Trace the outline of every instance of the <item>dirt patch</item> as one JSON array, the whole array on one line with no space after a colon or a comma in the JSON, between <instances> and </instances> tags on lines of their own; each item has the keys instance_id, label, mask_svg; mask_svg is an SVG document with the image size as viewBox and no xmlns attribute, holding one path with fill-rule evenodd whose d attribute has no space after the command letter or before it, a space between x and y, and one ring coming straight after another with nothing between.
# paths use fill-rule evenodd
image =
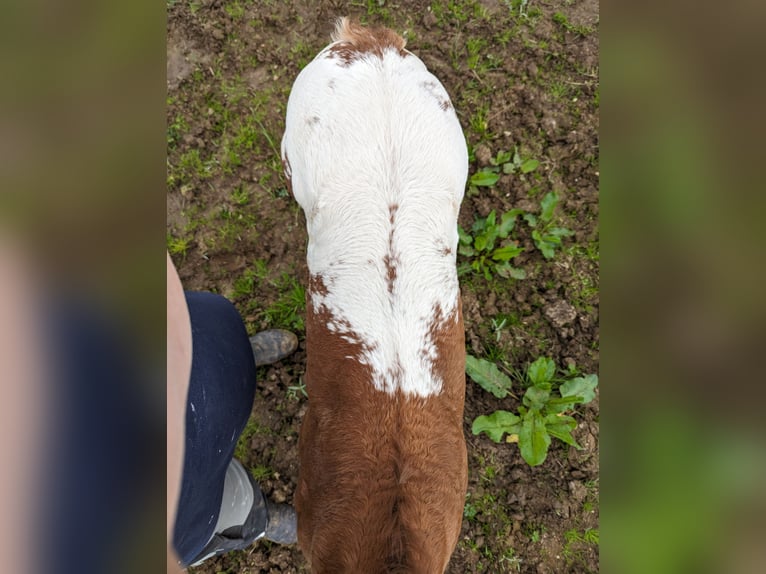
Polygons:
<instances>
[{"instance_id":1,"label":"dirt patch","mask_svg":"<svg viewBox=\"0 0 766 574\"><path fill-rule=\"evenodd\" d=\"M460 213L460 226L469 230L476 218L517 208L539 215L541 198L552 190L561 197L555 221L574 232L549 261L536 248L529 228L518 224L514 237L526 250L513 261L528 277L518 281L467 274L461 277L468 352L521 369L542 354L585 373L598 372L598 4L593 0L557 2L478 1L434 2L428 8L415 1L351 3L333 1L253 2L246 0L178 0L168 4L168 245L186 288L220 292L235 302L251 332L272 326L288 327L303 337L306 236L303 215L287 194L279 154L287 96L297 74L328 41L335 17L348 14L373 24L387 25L407 35L407 45L446 86L473 152L471 172L488 165L499 151L514 151L541 162L535 172L503 174L495 185L467 194ZM598 400L579 411L575 437L582 451L555 442L545 463L532 469L523 461L515 444L496 444L469 431L475 417L500 409L515 410L516 399L498 400L468 380L464 421L469 450L469 490L461 538L448 572L598 572ZM306 404L301 387L306 357L302 348L283 363L259 370L259 385L252 417L237 454L258 477L266 494L278 501L291 501L296 486L298 432ZM304 572L306 563L297 548L258 543L251 549L216 558L191 571L201 573Z\"/></svg>"}]
</instances>

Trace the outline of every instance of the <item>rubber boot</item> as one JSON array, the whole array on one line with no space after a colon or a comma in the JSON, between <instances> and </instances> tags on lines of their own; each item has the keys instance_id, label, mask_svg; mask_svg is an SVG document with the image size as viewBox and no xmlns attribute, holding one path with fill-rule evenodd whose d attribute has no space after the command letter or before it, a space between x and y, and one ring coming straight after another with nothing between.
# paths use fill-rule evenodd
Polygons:
<instances>
[{"instance_id":1,"label":"rubber boot","mask_svg":"<svg viewBox=\"0 0 766 574\"><path fill-rule=\"evenodd\" d=\"M280 329L269 329L271 330L262 331L251 337L250 341L253 351L255 362L257 366L272 364L292 354L298 348L298 340L295 334L289 331Z\"/></svg>"},{"instance_id":2,"label":"rubber boot","mask_svg":"<svg viewBox=\"0 0 766 574\"><path fill-rule=\"evenodd\" d=\"M292 544L297 542L297 519L294 509L286 504L275 504L266 499L257 483L236 459L232 459L227 471L220 514L211 540L193 561L192 566L197 566L211 557L235 550L245 549L261 538L281 544Z\"/></svg>"}]
</instances>

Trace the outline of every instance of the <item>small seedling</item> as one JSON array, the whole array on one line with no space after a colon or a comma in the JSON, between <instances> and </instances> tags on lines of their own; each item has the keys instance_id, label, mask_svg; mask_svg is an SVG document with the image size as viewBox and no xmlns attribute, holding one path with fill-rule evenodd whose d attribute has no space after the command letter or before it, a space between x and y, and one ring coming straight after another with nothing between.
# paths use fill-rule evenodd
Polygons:
<instances>
[{"instance_id":1,"label":"small seedling","mask_svg":"<svg viewBox=\"0 0 766 574\"><path fill-rule=\"evenodd\" d=\"M491 187L495 185L499 179L501 173L508 174L518 173L523 174L532 173L539 165L539 161L532 159L522 159L518 152L518 148L514 148L514 153L501 151L495 157L489 160L491 165L478 170L471 177L469 181L469 196L477 193L477 187Z\"/></svg>"},{"instance_id":2,"label":"small seedling","mask_svg":"<svg viewBox=\"0 0 766 574\"><path fill-rule=\"evenodd\" d=\"M298 385L288 386L286 395L288 399L295 400L299 400L299 394L303 396L304 398L308 398L308 396L305 383L301 379Z\"/></svg>"},{"instance_id":3,"label":"small seedling","mask_svg":"<svg viewBox=\"0 0 766 574\"><path fill-rule=\"evenodd\" d=\"M493 272L507 278L523 279L526 275L524 271L513 267L510 263L511 259L523 252L523 248L519 246L517 242L507 238L515 224L516 216L520 214L521 210L512 210L502 215L498 223L496 213L494 209L486 218L477 219L471 229L473 237L459 227L459 247L458 252L462 255L473 258L469 266L475 272L483 274L487 280L491 280Z\"/></svg>"},{"instance_id":4,"label":"small seedling","mask_svg":"<svg viewBox=\"0 0 766 574\"><path fill-rule=\"evenodd\" d=\"M577 404L586 404L593 400L598 382L598 376L593 374L582 377L570 378L561 384L556 393L553 388L556 365L551 358L541 357L528 366L524 380L528 385L517 413L497 409L493 414L476 417L471 430L476 435L483 432L495 442L501 442L506 434L506 442L518 444L523 458L531 467L541 464L546 459L552 436L580 450L580 447L570 433L577 425L576 420L567 414ZM466 373L475 381L498 398L503 398L510 394L512 380L488 361L469 356L466 359Z\"/></svg>"},{"instance_id":5,"label":"small seedling","mask_svg":"<svg viewBox=\"0 0 766 574\"><path fill-rule=\"evenodd\" d=\"M567 564L571 564L576 561L581 559L583 553L584 547L591 546L598 546L600 537L598 529L586 528L582 534L574 528L565 532L564 536L566 543L562 551L562 555L566 560Z\"/></svg>"},{"instance_id":6,"label":"small seedling","mask_svg":"<svg viewBox=\"0 0 766 574\"><path fill-rule=\"evenodd\" d=\"M471 521L475 518L478 513L478 509L468 499L470 497L470 493L467 493L467 499L464 508L464 516L467 520Z\"/></svg>"},{"instance_id":7,"label":"small seedling","mask_svg":"<svg viewBox=\"0 0 766 574\"><path fill-rule=\"evenodd\" d=\"M523 216L528 225L532 228L532 238L536 246L547 260L554 257L555 249L561 245L562 238L573 235L573 232L565 228L554 226L552 222L554 210L560 198L555 192L548 192L541 202L541 212L538 218L533 214L528 213Z\"/></svg>"},{"instance_id":8,"label":"small seedling","mask_svg":"<svg viewBox=\"0 0 766 574\"><path fill-rule=\"evenodd\" d=\"M507 321L507 317L499 317L491 319L492 329L495 334L495 339L499 344L502 334L502 330L506 327Z\"/></svg>"},{"instance_id":9,"label":"small seedling","mask_svg":"<svg viewBox=\"0 0 766 574\"><path fill-rule=\"evenodd\" d=\"M539 161L531 158L523 159L520 155L516 146L512 156L510 152L499 152L496 157L490 161L491 164L502 168L503 173L508 174L517 173L525 174L533 172L539 165Z\"/></svg>"},{"instance_id":10,"label":"small seedling","mask_svg":"<svg viewBox=\"0 0 766 574\"><path fill-rule=\"evenodd\" d=\"M240 184L232 193L232 199L235 204L239 206L246 205L249 201L249 192L244 186Z\"/></svg>"}]
</instances>

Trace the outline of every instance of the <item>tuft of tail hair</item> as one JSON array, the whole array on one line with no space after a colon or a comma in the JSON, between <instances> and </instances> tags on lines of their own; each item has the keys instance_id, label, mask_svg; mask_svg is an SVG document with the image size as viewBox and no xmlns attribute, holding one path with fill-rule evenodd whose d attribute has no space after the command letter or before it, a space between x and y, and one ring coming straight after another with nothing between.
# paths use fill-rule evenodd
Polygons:
<instances>
[{"instance_id":1,"label":"tuft of tail hair","mask_svg":"<svg viewBox=\"0 0 766 574\"><path fill-rule=\"evenodd\" d=\"M332 35L332 40L335 42L352 44L360 52L380 50L382 48L392 47L399 51L404 50L406 44L406 40L398 34L390 29L381 27L375 28L370 28L364 27L357 23L352 21L347 17L340 17L336 22L335 30Z\"/></svg>"}]
</instances>

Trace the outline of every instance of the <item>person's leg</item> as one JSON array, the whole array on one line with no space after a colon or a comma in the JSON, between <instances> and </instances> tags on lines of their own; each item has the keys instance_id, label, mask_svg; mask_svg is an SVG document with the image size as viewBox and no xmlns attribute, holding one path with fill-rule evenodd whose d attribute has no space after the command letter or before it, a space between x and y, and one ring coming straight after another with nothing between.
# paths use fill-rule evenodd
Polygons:
<instances>
[{"instance_id":1,"label":"person's leg","mask_svg":"<svg viewBox=\"0 0 766 574\"><path fill-rule=\"evenodd\" d=\"M192 327L192 365L186 415L186 434L183 475L174 535L174 542L182 564L187 565L195 560L214 534L220 512L227 472L239 437L250 415L254 398L256 370L252 349L243 323L235 307L223 297L210 293L186 292Z\"/></svg>"},{"instance_id":2,"label":"person's leg","mask_svg":"<svg viewBox=\"0 0 766 574\"><path fill-rule=\"evenodd\" d=\"M174 544L183 566L201 562L206 558L232 550L245 548L261 537L280 543L295 543L297 526L294 510L286 505L275 505L266 500L257 484L239 462L233 459L234 449L250 415L255 389L256 364L268 364L292 353L297 348L297 339L291 332L276 330L262 332L248 339L245 327L235 307L223 297L209 293L186 292L192 330L192 362L186 414L186 433L183 476L174 532Z\"/></svg>"}]
</instances>

